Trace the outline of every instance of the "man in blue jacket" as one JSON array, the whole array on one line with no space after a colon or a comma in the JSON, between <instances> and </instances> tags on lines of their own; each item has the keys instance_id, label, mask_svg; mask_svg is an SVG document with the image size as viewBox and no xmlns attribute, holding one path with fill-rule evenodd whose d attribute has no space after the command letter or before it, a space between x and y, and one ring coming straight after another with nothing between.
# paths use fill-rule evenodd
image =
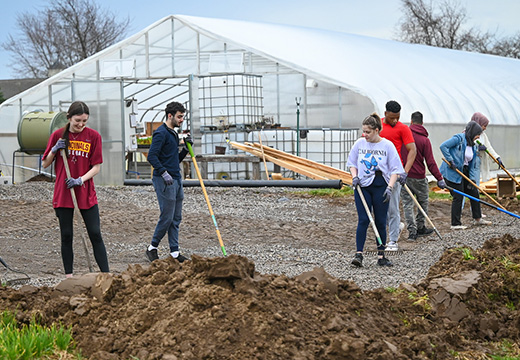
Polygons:
<instances>
[{"instance_id":1,"label":"man in blue jacket","mask_svg":"<svg viewBox=\"0 0 520 360\"><path fill-rule=\"evenodd\" d=\"M160 216L153 235L151 242L146 251L147 258L151 261L158 260L157 249L162 238L168 232L168 239L171 256L180 262L187 260L179 251L178 237L180 224L182 219L182 206L184 197L180 167L180 163L187 155L188 151L185 145L179 153L179 135L174 129L181 126L186 110L180 102L171 102L165 107L166 121L153 134L152 143L147 157L148 161L154 168L152 180L156 193L160 209ZM192 144L191 138L188 136L184 141Z\"/></svg>"}]
</instances>

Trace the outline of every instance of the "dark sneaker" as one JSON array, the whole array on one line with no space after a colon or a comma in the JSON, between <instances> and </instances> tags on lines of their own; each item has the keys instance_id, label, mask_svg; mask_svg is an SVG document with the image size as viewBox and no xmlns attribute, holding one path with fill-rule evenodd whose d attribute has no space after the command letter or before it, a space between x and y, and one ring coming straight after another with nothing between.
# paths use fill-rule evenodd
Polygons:
<instances>
[{"instance_id":1,"label":"dark sneaker","mask_svg":"<svg viewBox=\"0 0 520 360\"><path fill-rule=\"evenodd\" d=\"M377 265L382 266L393 266L393 263L389 260L387 258L383 257L383 258L378 259Z\"/></svg>"},{"instance_id":2,"label":"dark sneaker","mask_svg":"<svg viewBox=\"0 0 520 360\"><path fill-rule=\"evenodd\" d=\"M180 262L178 263L181 263L187 260L191 260L190 259L186 257L181 254L180 254L175 258L174 259L178 261Z\"/></svg>"},{"instance_id":3,"label":"dark sneaker","mask_svg":"<svg viewBox=\"0 0 520 360\"><path fill-rule=\"evenodd\" d=\"M416 240L418 236L417 233L413 232L411 233L409 233L408 240L412 240L410 241Z\"/></svg>"},{"instance_id":4,"label":"dark sneaker","mask_svg":"<svg viewBox=\"0 0 520 360\"><path fill-rule=\"evenodd\" d=\"M351 264L358 267L362 267L363 255L360 253L356 253L353 260L352 259Z\"/></svg>"},{"instance_id":5,"label":"dark sneaker","mask_svg":"<svg viewBox=\"0 0 520 360\"><path fill-rule=\"evenodd\" d=\"M423 236L427 236L433 233L434 231L434 229L424 227L417 230L417 236L419 237Z\"/></svg>"},{"instance_id":6,"label":"dark sneaker","mask_svg":"<svg viewBox=\"0 0 520 360\"><path fill-rule=\"evenodd\" d=\"M159 259L157 249L148 250L147 248L146 253L146 255L149 261L152 262Z\"/></svg>"}]
</instances>

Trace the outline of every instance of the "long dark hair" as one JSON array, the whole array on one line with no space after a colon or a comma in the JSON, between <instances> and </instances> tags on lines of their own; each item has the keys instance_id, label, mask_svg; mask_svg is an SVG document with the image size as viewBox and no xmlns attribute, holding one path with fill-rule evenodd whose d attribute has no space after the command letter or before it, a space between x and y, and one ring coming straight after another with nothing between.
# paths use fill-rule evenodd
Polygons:
<instances>
[{"instance_id":1,"label":"long dark hair","mask_svg":"<svg viewBox=\"0 0 520 360\"><path fill-rule=\"evenodd\" d=\"M90 115L89 108L84 102L80 101L76 101L72 103L67 111L67 119L69 120L75 115L81 115L85 114ZM70 124L70 120L63 128L62 138L65 139L66 145L65 149L69 149L69 142ZM68 153L66 150L66 152L68 158Z\"/></svg>"}]
</instances>

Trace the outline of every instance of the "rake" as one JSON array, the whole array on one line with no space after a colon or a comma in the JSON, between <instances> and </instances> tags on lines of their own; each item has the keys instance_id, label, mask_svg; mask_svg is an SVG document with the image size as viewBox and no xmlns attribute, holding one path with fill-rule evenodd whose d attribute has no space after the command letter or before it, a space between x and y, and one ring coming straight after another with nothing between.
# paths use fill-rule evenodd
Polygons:
<instances>
[{"instance_id":1,"label":"rake","mask_svg":"<svg viewBox=\"0 0 520 360\"><path fill-rule=\"evenodd\" d=\"M1 285L5 284L9 286L14 285L23 284L27 283L30 279L29 275L28 275L24 272L23 271L15 270L8 266L6 262L1 258L0 257L0 262L6 269L4 273L1 278ZM17 274L21 274L25 276L21 277Z\"/></svg>"},{"instance_id":2,"label":"rake","mask_svg":"<svg viewBox=\"0 0 520 360\"><path fill-rule=\"evenodd\" d=\"M360 186L356 186L357 190L366 212L373 230L376 236L376 241L378 246L382 246L382 241L374 220ZM398 255L402 254L402 250L392 251L383 250L385 251L376 250L378 251L364 251L363 254L370 255L381 255L381 251L386 255Z\"/></svg>"}]
</instances>

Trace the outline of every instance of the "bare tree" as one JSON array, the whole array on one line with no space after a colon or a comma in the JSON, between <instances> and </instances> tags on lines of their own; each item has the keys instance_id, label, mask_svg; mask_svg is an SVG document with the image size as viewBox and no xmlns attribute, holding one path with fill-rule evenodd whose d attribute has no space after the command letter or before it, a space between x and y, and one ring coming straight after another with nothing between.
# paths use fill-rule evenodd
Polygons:
<instances>
[{"instance_id":1,"label":"bare tree","mask_svg":"<svg viewBox=\"0 0 520 360\"><path fill-rule=\"evenodd\" d=\"M66 68L96 53L120 40L125 35L130 22L129 18L117 21L116 16L110 12L103 9L92 0L52 0L50 5L37 14L26 12L17 16L17 27L20 33L20 37L15 37L9 34L8 39L1 47L13 54L13 60L11 66L18 76L27 77L44 78L48 76L49 69L57 66Z\"/></svg>"},{"instance_id":2,"label":"bare tree","mask_svg":"<svg viewBox=\"0 0 520 360\"><path fill-rule=\"evenodd\" d=\"M401 0L403 14L398 24L398 36L399 40L412 43L423 44L440 47L477 52L519 58L520 54L520 33L508 38L498 39L495 34L488 31L484 32L475 27L463 27L467 19L466 7L461 6L458 1L446 0L441 2L424 0Z\"/></svg>"}]
</instances>

